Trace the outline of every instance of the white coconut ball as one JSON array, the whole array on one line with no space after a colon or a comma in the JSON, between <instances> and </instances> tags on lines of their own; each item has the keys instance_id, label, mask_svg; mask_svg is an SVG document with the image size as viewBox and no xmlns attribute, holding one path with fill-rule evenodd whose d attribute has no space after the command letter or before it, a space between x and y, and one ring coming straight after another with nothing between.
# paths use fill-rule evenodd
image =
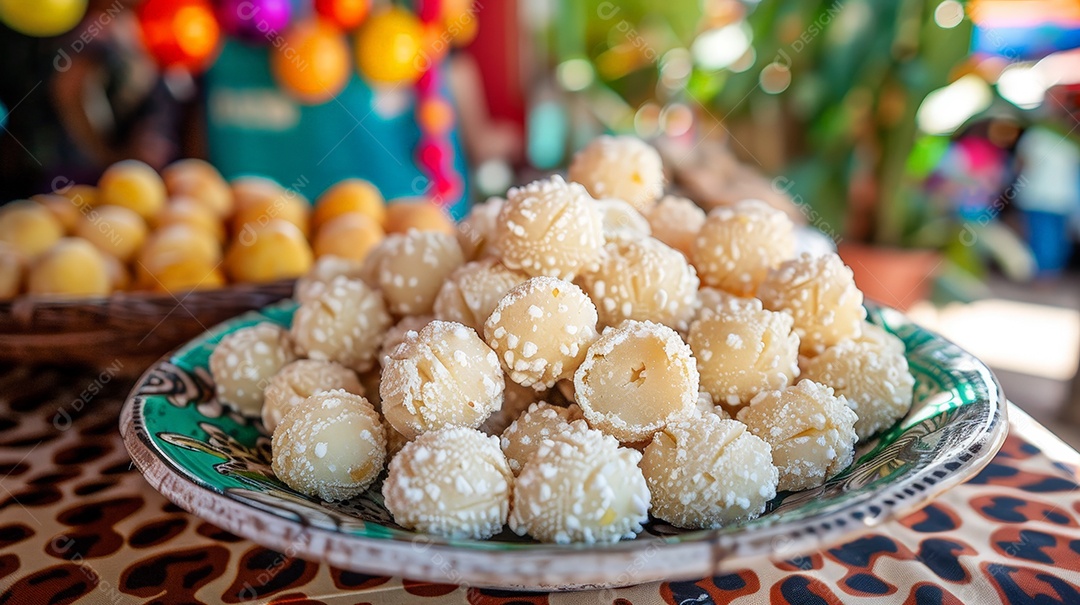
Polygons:
<instances>
[{"instance_id":1,"label":"white coconut ball","mask_svg":"<svg viewBox=\"0 0 1080 605\"><path fill-rule=\"evenodd\" d=\"M264 398L264 391L273 376L282 368L296 359L289 333L284 329L274 324L263 322L250 327L242 328L225 336L215 347L209 358L209 367L214 381L216 394L219 401L242 414L253 416L260 416Z\"/></svg>"}]
</instances>

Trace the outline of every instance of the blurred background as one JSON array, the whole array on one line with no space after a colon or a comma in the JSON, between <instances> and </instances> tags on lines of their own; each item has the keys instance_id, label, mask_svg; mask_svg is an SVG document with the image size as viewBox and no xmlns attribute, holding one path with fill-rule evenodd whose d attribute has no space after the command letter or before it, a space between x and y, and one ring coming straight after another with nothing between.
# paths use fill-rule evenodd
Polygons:
<instances>
[{"instance_id":1,"label":"blurred background","mask_svg":"<svg viewBox=\"0 0 1080 605\"><path fill-rule=\"evenodd\" d=\"M109 166L135 159L158 172L182 157L207 160L225 181L266 176L292 199L315 200L344 179L362 179L373 184L380 201L424 200L460 219L472 204L545 172L563 169L574 151L602 132L635 134L660 149L671 188L707 209L749 198L765 199L833 242L869 298L900 308L993 365L1010 398L1075 445L1080 444L1080 258L1075 253L1080 220L1080 0L516 0L40 0L0 0L0 201L95 195Z\"/></svg>"}]
</instances>

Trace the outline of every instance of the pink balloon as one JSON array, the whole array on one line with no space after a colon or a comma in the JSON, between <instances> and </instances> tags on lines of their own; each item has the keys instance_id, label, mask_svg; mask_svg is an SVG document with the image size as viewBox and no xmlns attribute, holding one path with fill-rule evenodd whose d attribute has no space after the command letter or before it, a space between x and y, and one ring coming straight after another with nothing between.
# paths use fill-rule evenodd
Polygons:
<instances>
[{"instance_id":1,"label":"pink balloon","mask_svg":"<svg viewBox=\"0 0 1080 605\"><path fill-rule=\"evenodd\" d=\"M287 28L291 19L292 8L289 0L221 0L218 6L217 14L223 30L228 34L250 42L269 43Z\"/></svg>"}]
</instances>

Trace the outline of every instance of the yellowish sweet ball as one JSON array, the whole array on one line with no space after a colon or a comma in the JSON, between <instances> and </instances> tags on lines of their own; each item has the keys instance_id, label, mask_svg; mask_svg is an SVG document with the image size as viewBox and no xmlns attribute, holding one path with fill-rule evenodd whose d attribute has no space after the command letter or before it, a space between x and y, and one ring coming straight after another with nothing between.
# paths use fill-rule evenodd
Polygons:
<instances>
[{"instance_id":1,"label":"yellowish sweet ball","mask_svg":"<svg viewBox=\"0 0 1080 605\"><path fill-rule=\"evenodd\" d=\"M691 259L704 285L722 289L740 296L752 295L771 269L793 257L795 249L794 225L786 214L758 200L745 200L729 207L719 207L712 210L698 233L691 251Z\"/></svg>"},{"instance_id":2,"label":"yellowish sweet ball","mask_svg":"<svg viewBox=\"0 0 1080 605\"><path fill-rule=\"evenodd\" d=\"M340 215L324 223L318 231L313 243L314 253L318 257L329 255L360 262L364 260L370 251L384 239L385 235L376 220L364 214L355 212Z\"/></svg>"},{"instance_id":3,"label":"yellowish sweet ball","mask_svg":"<svg viewBox=\"0 0 1080 605\"><path fill-rule=\"evenodd\" d=\"M21 292L27 269L26 256L9 244L0 241L0 300L9 300L18 296Z\"/></svg>"},{"instance_id":4,"label":"yellowish sweet ball","mask_svg":"<svg viewBox=\"0 0 1080 605\"><path fill-rule=\"evenodd\" d=\"M383 334L378 356L380 366L385 366L394 350L403 343L410 332L419 332L436 318L429 315L421 315L419 316L405 316L392 326Z\"/></svg>"},{"instance_id":5,"label":"yellowish sweet ball","mask_svg":"<svg viewBox=\"0 0 1080 605\"><path fill-rule=\"evenodd\" d=\"M103 256L106 262L109 278L110 288L114 291L124 291L130 289L132 284L132 276L127 265L112 255L105 254Z\"/></svg>"},{"instance_id":6,"label":"yellowish sweet ball","mask_svg":"<svg viewBox=\"0 0 1080 605\"><path fill-rule=\"evenodd\" d=\"M297 301L302 303L314 298L324 290L326 285L330 283L335 277L342 276L352 279L361 279L363 263L331 255L327 255L318 258L308 272L298 280L294 289L294 297Z\"/></svg>"},{"instance_id":7,"label":"yellowish sweet ball","mask_svg":"<svg viewBox=\"0 0 1080 605\"><path fill-rule=\"evenodd\" d=\"M160 175L151 166L136 160L125 160L114 164L105 170L98 183L98 200L95 204L119 206L132 210L148 222L152 222L164 207L168 196L165 185Z\"/></svg>"},{"instance_id":8,"label":"yellowish sweet ball","mask_svg":"<svg viewBox=\"0 0 1080 605\"><path fill-rule=\"evenodd\" d=\"M423 433L448 427L477 428L495 411L501 408L505 380L496 354L470 329L460 324L436 320L431 322L419 331L407 333L403 343L393 350L384 364L380 388L383 413L389 423L404 436L411 438Z\"/></svg>"},{"instance_id":9,"label":"yellowish sweet ball","mask_svg":"<svg viewBox=\"0 0 1080 605\"><path fill-rule=\"evenodd\" d=\"M391 320L381 296L362 281L340 276L335 278L313 298L303 301L295 312L291 332L300 354L311 359L333 361L361 374L375 366L381 338L391 324Z\"/></svg>"},{"instance_id":10,"label":"yellowish sweet ball","mask_svg":"<svg viewBox=\"0 0 1080 605\"><path fill-rule=\"evenodd\" d=\"M77 208L82 209L89 208L97 205L99 200L99 194L96 186L84 184L74 184L62 189L58 191L59 194L69 199Z\"/></svg>"},{"instance_id":11,"label":"yellowish sweet ball","mask_svg":"<svg viewBox=\"0 0 1080 605\"><path fill-rule=\"evenodd\" d=\"M706 220L706 214L704 210L687 198L668 195L663 198L656 204L647 209L645 216L651 228L652 236L668 245L678 250L688 257L691 255L694 241Z\"/></svg>"},{"instance_id":12,"label":"yellowish sweet ball","mask_svg":"<svg viewBox=\"0 0 1080 605\"><path fill-rule=\"evenodd\" d=\"M233 241L225 257L225 268L231 279L238 282L265 283L302 276L312 267L313 255L310 247L302 232L292 224L279 219L274 219L265 226L250 232L250 238L242 235Z\"/></svg>"},{"instance_id":13,"label":"yellowish sweet ball","mask_svg":"<svg viewBox=\"0 0 1080 605\"><path fill-rule=\"evenodd\" d=\"M662 194L665 180L662 160L656 149L638 138L629 136L601 136L596 138L574 156L568 170L568 179L581 184L596 198L617 198L627 202L639 211L643 211L653 204Z\"/></svg>"},{"instance_id":14,"label":"yellowish sweet ball","mask_svg":"<svg viewBox=\"0 0 1080 605\"><path fill-rule=\"evenodd\" d=\"M651 228L644 216L628 203L618 199L607 198L596 200L595 206L600 212L604 237L607 242L625 239L637 240L651 236Z\"/></svg>"},{"instance_id":15,"label":"yellowish sweet ball","mask_svg":"<svg viewBox=\"0 0 1080 605\"><path fill-rule=\"evenodd\" d=\"M434 232L448 235L456 236L456 226L445 210L425 199L396 199L390 202L386 210L385 229L387 233L406 233L412 230Z\"/></svg>"},{"instance_id":16,"label":"yellowish sweet ball","mask_svg":"<svg viewBox=\"0 0 1080 605\"><path fill-rule=\"evenodd\" d=\"M229 184L234 203L234 210L238 211L243 208L256 204L265 204L287 194L287 190L274 180L267 177L250 175L235 178Z\"/></svg>"},{"instance_id":17,"label":"yellowish sweet ball","mask_svg":"<svg viewBox=\"0 0 1080 605\"><path fill-rule=\"evenodd\" d=\"M855 424L855 431L861 441L893 425L896 421L905 416L911 407L913 399L914 379L909 370L907 361L902 351L898 351L893 344L878 344L871 342L844 341L829 348L808 362L803 376L807 379L832 387L837 395L843 396L858 418Z\"/></svg>"},{"instance_id":18,"label":"yellowish sweet ball","mask_svg":"<svg viewBox=\"0 0 1080 605\"><path fill-rule=\"evenodd\" d=\"M346 214L359 213L369 217L381 230L386 222L386 208L385 201L380 191L370 182L360 179L346 179L329 188L317 199L312 219L312 228L317 234L321 227L336 218Z\"/></svg>"},{"instance_id":19,"label":"yellowish sweet ball","mask_svg":"<svg viewBox=\"0 0 1080 605\"><path fill-rule=\"evenodd\" d=\"M389 310L396 315L419 315L432 313L435 298L444 282L465 261L455 236L440 232L411 230L407 233L390 235L370 253L365 262L366 270L384 296Z\"/></svg>"},{"instance_id":20,"label":"yellowish sweet ball","mask_svg":"<svg viewBox=\"0 0 1080 605\"><path fill-rule=\"evenodd\" d=\"M226 238L225 225L209 206L203 204L190 197L184 196L175 196L170 199L166 206L157 217L156 224L159 229L169 226L179 224L187 225L193 228L210 234L220 243L224 243Z\"/></svg>"},{"instance_id":21,"label":"yellowish sweet ball","mask_svg":"<svg viewBox=\"0 0 1080 605\"><path fill-rule=\"evenodd\" d=\"M628 319L657 322L682 331L686 330L697 309L699 280L694 269L681 253L652 238L638 239L621 239L607 243L604 247L597 267L582 274L578 281L596 304L601 326L614 326Z\"/></svg>"},{"instance_id":22,"label":"yellowish sweet ball","mask_svg":"<svg viewBox=\"0 0 1080 605\"><path fill-rule=\"evenodd\" d=\"M763 392L738 413L737 419L746 424L751 432L767 442L772 448L773 462L779 471L778 491L795 491L817 487L849 466L854 458L854 448L857 438L854 428L857 418L844 397L835 395L831 388L808 380L802 380L797 384L782 390Z\"/></svg>"},{"instance_id":23,"label":"yellowish sweet ball","mask_svg":"<svg viewBox=\"0 0 1080 605\"><path fill-rule=\"evenodd\" d=\"M363 493L376 479L384 467L386 456L386 437L378 415L366 398L342 390L329 390L313 395L287 413L273 433L271 467L276 476L292 489L309 496L315 496L327 501L345 500Z\"/></svg>"},{"instance_id":24,"label":"yellowish sweet ball","mask_svg":"<svg viewBox=\"0 0 1080 605\"><path fill-rule=\"evenodd\" d=\"M770 271L758 291L758 295L767 309L790 313L794 320L794 329L800 340L800 352L811 357L844 340L858 338L865 323L866 312L863 306L863 294L855 285L852 270L845 265L838 255L831 253L823 256L802 255L798 258L784 262L777 269Z\"/></svg>"},{"instance_id":25,"label":"yellowish sweet ball","mask_svg":"<svg viewBox=\"0 0 1080 605\"><path fill-rule=\"evenodd\" d=\"M764 512L768 502L775 497L780 474L772 461L771 448L768 443L748 431L743 423L733 420L725 420L714 414L704 414L668 424L664 430L657 433L646 448L640 465L652 496L652 515L675 526L686 529L714 529L756 518Z\"/></svg>"},{"instance_id":26,"label":"yellowish sweet ball","mask_svg":"<svg viewBox=\"0 0 1080 605\"><path fill-rule=\"evenodd\" d=\"M39 256L33 261L28 274L27 291L30 295L56 297L81 297L106 296L111 292L110 279L107 263L102 253L90 243L78 238L63 238L47 251Z\"/></svg>"},{"instance_id":27,"label":"yellowish sweet ball","mask_svg":"<svg viewBox=\"0 0 1080 605\"><path fill-rule=\"evenodd\" d=\"M53 247L64 235L64 230L62 225L49 210L37 202L29 200L19 200L0 206L0 242L5 242L29 258L33 258Z\"/></svg>"},{"instance_id":28,"label":"yellowish sweet ball","mask_svg":"<svg viewBox=\"0 0 1080 605\"><path fill-rule=\"evenodd\" d=\"M218 268L221 258L221 247L210 234L194 229L187 225L172 225L153 233L138 255L135 265L137 287L165 292L176 292L217 287L224 284L224 276Z\"/></svg>"},{"instance_id":29,"label":"yellowish sweet ball","mask_svg":"<svg viewBox=\"0 0 1080 605\"><path fill-rule=\"evenodd\" d=\"M899 338L878 325L870 323L864 323L861 325L860 334L853 339L857 342L870 344L877 348L890 351L898 354L904 357L906 350L906 344Z\"/></svg>"},{"instance_id":30,"label":"yellowish sweet ball","mask_svg":"<svg viewBox=\"0 0 1080 605\"><path fill-rule=\"evenodd\" d=\"M275 197L255 199L238 206L232 218L232 234L235 239L250 237L252 233L263 228L273 221L284 221L294 225L306 239L309 232L310 214L310 206L306 199L291 190L283 190L280 194Z\"/></svg>"},{"instance_id":31,"label":"yellowish sweet ball","mask_svg":"<svg viewBox=\"0 0 1080 605\"><path fill-rule=\"evenodd\" d=\"M763 305L760 299L749 297L741 297L716 288L705 287L698 290L699 307L695 318L699 318L708 313L726 313L741 310L755 310L759 311L763 309Z\"/></svg>"},{"instance_id":32,"label":"yellowish sweet ball","mask_svg":"<svg viewBox=\"0 0 1080 605\"><path fill-rule=\"evenodd\" d=\"M87 240L103 252L114 257L123 262L128 262L137 254L144 244L148 235L148 229L144 220L135 212L125 207L106 205L102 205L91 209L83 216L76 228L75 235Z\"/></svg>"},{"instance_id":33,"label":"yellowish sweet ball","mask_svg":"<svg viewBox=\"0 0 1080 605\"><path fill-rule=\"evenodd\" d=\"M288 331L278 325L267 322L263 322L228 333L219 341L208 359L217 397L220 402L245 415L259 418L264 400L264 392L273 376L297 358Z\"/></svg>"},{"instance_id":34,"label":"yellowish sweet ball","mask_svg":"<svg viewBox=\"0 0 1080 605\"><path fill-rule=\"evenodd\" d=\"M570 423L583 418L580 408L575 404L563 407L544 402L533 403L510 424L501 434L500 443L513 473L518 474L526 463L535 455L545 440L550 439L559 433L570 428Z\"/></svg>"},{"instance_id":35,"label":"yellowish sweet ball","mask_svg":"<svg viewBox=\"0 0 1080 605\"><path fill-rule=\"evenodd\" d=\"M291 409L298 406L311 396L321 392L337 389L341 389L351 394L363 396L365 392L354 372L334 362L318 360L300 359L288 364L271 377L264 391L264 400L261 413L264 428L271 434L282 419Z\"/></svg>"},{"instance_id":36,"label":"yellowish sweet ball","mask_svg":"<svg viewBox=\"0 0 1080 605\"><path fill-rule=\"evenodd\" d=\"M484 324L501 299L513 288L527 279L525 274L508 269L495 259L488 258L483 260L470 262L455 270L442 285L433 305L435 318L461 323L482 334Z\"/></svg>"},{"instance_id":37,"label":"yellowish sweet ball","mask_svg":"<svg viewBox=\"0 0 1080 605\"><path fill-rule=\"evenodd\" d=\"M190 158L175 161L162 170L161 176L170 197L182 197L190 199L206 208L220 221L232 215L234 203L232 190L220 173L210 164L202 160Z\"/></svg>"},{"instance_id":38,"label":"yellowish sweet ball","mask_svg":"<svg viewBox=\"0 0 1080 605\"><path fill-rule=\"evenodd\" d=\"M786 314L760 309L730 307L717 312L706 312L691 324L687 341L693 351L701 377L701 387L718 403L734 411L745 405L760 392L786 388L798 375L799 338L793 333L791 317Z\"/></svg>"},{"instance_id":39,"label":"yellowish sweet ball","mask_svg":"<svg viewBox=\"0 0 1080 605\"><path fill-rule=\"evenodd\" d=\"M509 191L507 201L499 212L496 241L503 264L512 269L523 271L531 276L551 276L570 280L597 261L604 241L602 219L594 201L580 184L565 182L560 176L556 175Z\"/></svg>"},{"instance_id":40,"label":"yellowish sweet ball","mask_svg":"<svg viewBox=\"0 0 1080 605\"><path fill-rule=\"evenodd\" d=\"M456 232L459 243L467 260L477 260L488 256L499 257L500 253L495 241L498 216L506 199L495 197L490 197L484 202L474 205L464 219L457 224Z\"/></svg>"},{"instance_id":41,"label":"yellowish sweet ball","mask_svg":"<svg viewBox=\"0 0 1080 605\"><path fill-rule=\"evenodd\" d=\"M574 375L574 391L576 400L590 426L613 436L623 443L639 442L650 438L670 422L693 414L696 409L699 390L699 374L689 346L670 328L657 323L628 320L617 327L609 328L589 347L584 360Z\"/></svg>"},{"instance_id":42,"label":"yellowish sweet ball","mask_svg":"<svg viewBox=\"0 0 1080 605\"><path fill-rule=\"evenodd\" d=\"M454 427L426 433L404 447L391 461L382 489L385 504L397 524L421 533L453 538L486 539L501 531L509 512L513 477L498 444L498 439L468 428Z\"/></svg>"},{"instance_id":43,"label":"yellowish sweet ball","mask_svg":"<svg viewBox=\"0 0 1080 605\"><path fill-rule=\"evenodd\" d=\"M558 381L572 376L585 357L587 348L597 337L597 314L595 306L581 288L569 282L553 277L534 277L510 290L500 301L484 324L484 339L498 355L510 379L519 384L539 390L551 388Z\"/></svg>"},{"instance_id":44,"label":"yellowish sweet ball","mask_svg":"<svg viewBox=\"0 0 1080 605\"><path fill-rule=\"evenodd\" d=\"M76 226L82 217L81 205L76 203L64 196L59 194L39 194L31 197L31 199L46 208L61 225L66 234L72 234Z\"/></svg>"},{"instance_id":45,"label":"yellowish sweet ball","mask_svg":"<svg viewBox=\"0 0 1080 605\"><path fill-rule=\"evenodd\" d=\"M528 535L539 541L563 544L572 543L611 543L636 537L648 519L651 498L646 481L638 465L642 454L632 449L620 447L615 439L598 431L589 429L584 421L578 420L562 431L543 441L538 451L524 466L514 484L513 505L508 521L511 530L520 535Z\"/></svg>"}]
</instances>

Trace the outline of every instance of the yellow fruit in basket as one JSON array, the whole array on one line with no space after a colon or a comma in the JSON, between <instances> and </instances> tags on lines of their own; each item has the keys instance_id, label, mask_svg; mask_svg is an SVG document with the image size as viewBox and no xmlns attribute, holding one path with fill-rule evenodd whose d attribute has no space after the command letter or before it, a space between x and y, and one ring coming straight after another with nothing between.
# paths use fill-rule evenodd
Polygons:
<instances>
[{"instance_id":1,"label":"yellow fruit in basket","mask_svg":"<svg viewBox=\"0 0 1080 605\"><path fill-rule=\"evenodd\" d=\"M126 265L114 256L105 253L103 256L106 262L107 273L112 291L122 291L127 290L131 287L132 281L131 273Z\"/></svg>"},{"instance_id":2,"label":"yellow fruit in basket","mask_svg":"<svg viewBox=\"0 0 1080 605\"><path fill-rule=\"evenodd\" d=\"M234 201L235 211L246 207L252 203L267 200L273 200L286 193L286 189L272 179L258 176L245 176L234 179L230 186Z\"/></svg>"},{"instance_id":3,"label":"yellow fruit in basket","mask_svg":"<svg viewBox=\"0 0 1080 605\"><path fill-rule=\"evenodd\" d=\"M69 234L73 232L82 215L79 206L63 195L57 194L39 194L31 197L31 199L46 208L61 225L65 232Z\"/></svg>"},{"instance_id":4,"label":"yellow fruit in basket","mask_svg":"<svg viewBox=\"0 0 1080 605\"><path fill-rule=\"evenodd\" d=\"M158 292L168 292L173 293L220 288L225 285L225 278L220 269L214 266L209 266L196 261L185 259L178 259L177 261L162 267L156 275L156 279L151 289Z\"/></svg>"},{"instance_id":5,"label":"yellow fruit in basket","mask_svg":"<svg viewBox=\"0 0 1080 605\"><path fill-rule=\"evenodd\" d=\"M79 209L83 209L95 206L98 202L98 191L95 186L82 184L72 185L64 190L58 193L67 198Z\"/></svg>"},{"instance_id":6,"label":"yellow fruit in basket","mask_svg":"<svg viewBox=\"0 0 1080 605\"><path fill-rule=\"evenodd\" d=\"M27 289L29 294L39 296L81 297L86 296L104 296L109 294L111 290L107 262L104 254L87 241L77 238L64 238L34 261L29 271Z\"/></svg>"},{"instance_id":7,"label":"yellow fruit in basket","mask_svg":"<svg viewBox=\"0 0 1080 605\"><path fill-rule=\"evenodd\" d=\"M221 262L221 247L212 235L183 224L178 224L163 228L153 234L139 253L135 266L137 287L155 289L157 282L156 276L167 268L186 259L198 266L215 267Z\"/></svg>"},{"instance_id":8,"label":"yellow fruit in basket","mask_svg":"<svg viewBox=\"0 0 1080 605\"><path fill-rule=\"evenodd\" d=\"M129 261L142 247L147 237L148 229L144 220L132 210L120 206L102 205L88 210L76 226L75 235L88 241L102 251L124 262Z\"/></svg>"},{"instance_id":9,"label":"yellow fruit in basket","mask_svg":"<svg viewBox=\"0 0 1080 605\"><path fill-rule=\"evenodd\" d=\"M232 214L234 205L232 189L215 167L201 159L183 159L172 163L163 170L161 176L170 197L187 197L206 207L216 216L222 219Z\"/></svg>"},{"instance_id":10,"label":"yellow fruit in basket","mask_svg":"<svg viewBox=\"0 0 1080 605\"><path fill-rule=\"evenodd\" d=\"M43 205L30 200L19 200L0 207L0 241L7 242L31 259L51 248L64 234L62 225Z\"/></svg>"},{"instance_id":11,"label":"yellow fruit in basket","mask_svg":"<svg viewBox=\"0 0 1080 605\"><path fill-rule=\"evenodd\" d=\"M348 213L357 212L364 214L372 218L380 228L385 224L386 216L385 200L377 188L369 182L361 179L346 179L334 185L320 196L317 200L312 218L312 230L317 233L321 226L340 216Z\"/></svg>"},{"instance_id":12,"label":"yellow fruit in basket","mask_svg":"<svg viewBox=\"0 0 1080 605\"><path fill-rule=\"evenodd\" d=\"M444 210L429 202L420 198L404 199L392 201L386 209L387 215L385 225L386 233L404 233L411 229L422 231L435 231L452 235L456 235L456 229L453 221Z\"/></svg>"},{"instance_id":13,"label":"yellow fruit in basket","mask_svg":"<svg viewBox=\"0 0 1080 605\"><path fill-rule=\"evenodd\" d=\"M17 297L21 290L26 270L26 257L11 245L0 241L0 300L8 300Z\"/></svg>"},{"instance_id":14,"label":"yellow fruit in basket","mask_svg":"<svg viewBox=\"0 0 1080 605\"><path fill-rule=\"evenodd\" d=\"M226 255L225 266L227 273L234 281L243 282L265 283L282 279L299 277L309 270L313 262L312 251L304 235L295 225L280 219L274 219L262 227L243 231L232 243Z\"/></svg>"},{"instance_id":15,"label":"yellow fruit in basket","mask_svg":"<svg viewBox=\"0 0 1080 605\"><path fill-rule=\"evenodd\" d=\"M319 230L314 242L314 252L316 257L331 255L350 260L363 261L370 250L386 237L381 227L370 216L355 212L339 216L328 222Z\"/></svg>"},{"instance_id":16,"label":"yellow fruit in basket","mask_svg":"<svg viewBox=\"0 0 1080 605\"><path fill-rule=\"evenodd\" d=\"M148 221L152 221L164 206L167 196L165 185L158 173L151 166L136 160L125 160L114 164L105 171L98 183L98 195L97 204L121 206L132 210Z\"/></svg>"},{"instance_id":17,"label":"yellow fruit in basket","mask_svg":"<svg viewBox=\"0 0 1080 605\"><path fill-rule=\"evenodd\" d=\"M224 242L226 237L224 225L210 208L188 197L177 197L170 200L157 219L158 228L179 224L187 225L196 229L210 234L220 242Z\"/></svg>"},{"instance_id":18,"label":"yellow fruit in basket","mask_svg":"<svg viewBox=\"0 0 1080 605\"><path fill-rule=\"evenodd\" d=\"M283 193L274 198L255 200L248 203L242 207L238 207L232 223L232 232L234 237L239 237L242 232L260 229L264 227L274 220L283 220L296 226L305 237L309 233L310 206L304 198L292 191L283 190Z\"/></svg>"}]
</instances>

